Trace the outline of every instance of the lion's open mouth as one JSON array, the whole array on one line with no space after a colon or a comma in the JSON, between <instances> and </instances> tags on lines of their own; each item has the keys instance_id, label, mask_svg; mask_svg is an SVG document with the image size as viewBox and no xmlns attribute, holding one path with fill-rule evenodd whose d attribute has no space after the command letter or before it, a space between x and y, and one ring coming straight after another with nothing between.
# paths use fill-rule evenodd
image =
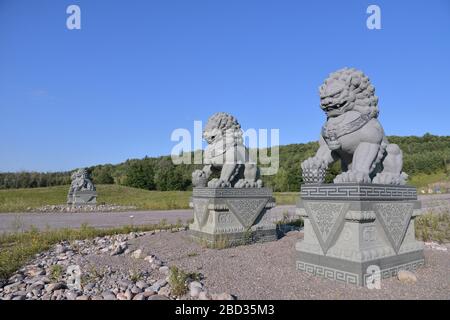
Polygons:
<instances>
[{"instance_id":1,"label":"lion's open mouth","mask_svg":"<svg viewBox=\"0 0 450 320\"><path fill-rule=\"evenodd\" d=\"M347 101L345 101L343 102L330 105L324 107L324 110L328 115L329 116L333 117L334 116L340 115L345 112L344 111L344 110L347 105Z\"/></svg>"}]
</instances>

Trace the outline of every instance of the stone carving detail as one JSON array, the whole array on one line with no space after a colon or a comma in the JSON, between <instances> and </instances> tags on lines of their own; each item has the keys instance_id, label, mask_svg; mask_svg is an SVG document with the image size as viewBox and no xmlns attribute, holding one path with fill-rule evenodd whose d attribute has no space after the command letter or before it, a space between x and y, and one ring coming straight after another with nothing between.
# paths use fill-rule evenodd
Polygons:
<instances>
[{"instance_id":1,"label":"stone carving detail","mask_svg":"<svg viewBox=\"0 0 450 320\"><path fill-rule=\"evenodd\" d=\"M303 271L317 276L321 276L331 280L339 281L345 283L351 284L358 285L358 276L357 274L344 271L328 267L306 263L301 261L297 261L296 266L297 264L297 270Z\"/></svg>"},{"instance_id":2,"label":"stone carving detail","mask_svg":"<svg viewBox=\"0 0 450 320\"><path fill-rule=\"evenodd\" d=\"M413 210L413 205L410 203L377 203L373 205L378 219L384 230L392 246L396 253L398 253L411 219L412 214Z\"/></svg>"},{"instance_id":3,"label":"stone carving detail","mask_svg":"<svg viewBox=\"0 0 450 320\"><path fill-rule=\"evenodd\" d=\"M309 200L320 200L324 199L329 200L353 200L357 201L374 200L393 200L397 199L406 200L417 200L417 192L416 188L408 186L376 185L375 184L369 185L363 185L353 184L349 185L343 184L333 184L311 185L306 184L301 186L301 198Z\"/></svg>"},{"instance_id":4,"label":"stone carving detail","mask_svg":"<svg viewBox=\"0 0 450 320\"><path fill-rule=\"evenodd\" d=\"M305 183L323 183L326 169L334 162L340 159L343 172L334 179L334 183L369 183L402 185L406 183L407 176L402 170L402 152L396 144L389 143L378 119L378 99L375 95L375 89L370 82L369 78L360 71L352 68L345 68L331 73L320 88L320 95L321 107L327 116L319 142L320 146L315 156L305 160L302 164L303 179Z\"/></svg>"},{"instance_id":5,"label":"stone carving detail","mask_svg":"<svg viewBox=\"0 0 450 320\"><path fill-rule=\"evenodd\" d=\"M268 201L268 199L227 199L226 202L228 206L233 213L245 228L251 227L264 208Z\"/></svg>"},{"instance_id":6,"label":"stone carving detail","mask_svg":"<svg viewBox=\"0 0 450 320\"><path fill-rule=\"evenodd\" d=\"M368 227L364 227L362 235L363 235L363 240L368 242L372 242L376 241L376 230L375 226L366 226Z\"/></svg>"},{"instance_id":7,"label":"stone carving detail","mask_svg":"<svg viewBox=\"0 0 450 320\"><path fill-rule=\"evenodd\" d=\"M194 212L196 216L197 221L200 227L201 227L206 223L208 215L208 211L209 200L205 199L199 199L193 203L194 208Z\"/></svg>"},{"instance_id":8,"label":"stone carving detail","mask_svg":"<svg viewBox=\"0 0 450 320\"><path fill-rule=\"evenodd\" d=\"M198 187L193 189L193 197L204 197L209 198L213 197L222 198L232 198L241 197L243 193L242 189L228 188L216 188ZM272 196L272 190L267 188L245 188L245 196L263 197L267 197Z\"/></svg>"},{"instance_id":9,"label":"stone carving detail","mask_svg":"<svg viewBox=\"0 0 450 320\"><path fill-rule=\"evenodd\" d=\"M342 230L345 218L345 215L350 205L346 203L339 203L309 202L304 204L314 230L324 253L325 254Z\"/></svg>"},{"instance_id":10,"label":"stone carving detail","mask_svg":"<svg viewBox=\"0 0 450 320\"><path fill-rule=\"evenodd\" d=\"M192 182L194 187L225 188L260 188L264 185L259 177L259 169L254 161L250 159L248 150L244 145L242 136L243 134L241 127L236 118L229 114L223 112L219 112L210 117L203 132L203 138L207 141L208 145L204 152L204 166L202 170L197 170L192 173ZM212 179L208 182L209 178L214 171L220 172L220 177Z\"/></svg>"},{"instance_id":11,"label":"stone carving detail","mask_svg":"<svg viewBox=\"0 0 450 320\"><path fill-rule=\"evenodd\" d=\"M67 204L96 204L96 189L90 178L89 173L85 168L79 169L71 175L71 179L72 179L67 198Z\"/></svg>"}]
</instances>

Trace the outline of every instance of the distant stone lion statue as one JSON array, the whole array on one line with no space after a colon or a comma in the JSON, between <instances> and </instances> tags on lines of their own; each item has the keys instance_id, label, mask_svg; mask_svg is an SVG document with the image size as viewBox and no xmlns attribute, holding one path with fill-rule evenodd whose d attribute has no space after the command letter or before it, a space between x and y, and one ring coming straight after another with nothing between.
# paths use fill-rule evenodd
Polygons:
<instances>
[{"instance_id":1,"label":"distant stone lion statue","mask_svg":"<svg viewBox=\"0 0 450 320\"><path fill-rule=\"evenodd\" d=\"M241 127L236 118L229 114L223 112L219 112L211 116L208 120L203 132L203 138L207 141L208 145L204 152L203 160L205 165L202 170L197 170L192 173L192 182L195 187L207 187L215 188L224 187L245 188L262 187L262 182L259 178L259 169L255 163L250 160L248 150L243 143L242 132ZM220 177L208 180L214 171L220 171Z\"/></svg>"},{"instance_id":2,"label":"distant stone lion statue","mask_svg":"<svg viewBox=\"0 0 450 320\"><path fill-rule=\"evenodd\" d=\"M96 190L94 185L90 179L89 174L87 170L83 168L81 168L74 172L71 176L72 182L69 190L69 194L71 194L76 191L83 191L85 190L94 191Z\"/></svg>"},{"instance_id":3,"label":"distant stone lion statue","mask_svg":"<svg viewBox=\"0 0 450 320\"><path fill-rule=\"evenodd\" d=\"M353 68L344 68L329 75L319 90L320 94L321 107L327 115L327 120L323 126L318 149L316 155L304 161L301 166L303 171L303 178L305 183L320 183L324 181L325 172L329 165L336 161L341 159L342 173L334 178L334 183L369 183L402 185L406 183L407 176L402 170L402 152L396 144L389 143L378 119L378 99L375 95L375 89L370 82L369 78L360 71Z\"/></svg>"}]
</instances>

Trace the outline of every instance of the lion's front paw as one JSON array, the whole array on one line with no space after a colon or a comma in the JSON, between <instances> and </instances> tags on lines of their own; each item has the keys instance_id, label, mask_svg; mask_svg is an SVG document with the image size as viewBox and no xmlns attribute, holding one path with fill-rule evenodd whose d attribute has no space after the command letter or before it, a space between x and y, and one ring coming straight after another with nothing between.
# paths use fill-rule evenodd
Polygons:
<instances>
[{"instance_id":1,"label":"lion's front paw","mask_svg":"<svg viewBox=\"0 0 450 320\"><path fill-rule=\"evenodd\" d=\"M208 182L208 187L213 188L226 188L231 187L231 183L229 181L225 181L217 178L215 178Z\"/></svg>"},{"instance_id":2,"label":"lion's front paw","mask_svg":"<svg viewBox=\"0 0 450 320\"><path fill-rule=\"evenodd\" d=\"M261 188L263 184L261 179L256 181L252 180L241 179L233 186L236 188Z\"/></svg>"},{"instance_id":3,"label":"lion's front paw","mask_svg":"<svg viewBox=\"0 0 450 320\"><path fill-rule=\"evenodd\" d=\"M386 172L381 172L383 173L379 173L373 178L373 183L380 184L405 185L408 176L404 173L399 174L395 174Z\"/></svg>"},{"instance_id":4,"label":"lion's front paw","mask_svg":"<svg viewBox=\"0 0 450 320\"><path fill-rule=\"evenodd\" d=\"M363 172L355 171L348 171L340 174L334 179L334 183L370 183L370 178L368 174Z\"/></svg>"},{"instance_id":5,"label":"lion's front paw","mask_svg":"<svg viewBox=\"0 0 450 320\"><path fill-rule=\"evenodd\" d=\"M207 181L207 177L205 172L201 170L195 170L192 174L192 183L194 187L206 187Z\"/></svg>"}]
</instances>

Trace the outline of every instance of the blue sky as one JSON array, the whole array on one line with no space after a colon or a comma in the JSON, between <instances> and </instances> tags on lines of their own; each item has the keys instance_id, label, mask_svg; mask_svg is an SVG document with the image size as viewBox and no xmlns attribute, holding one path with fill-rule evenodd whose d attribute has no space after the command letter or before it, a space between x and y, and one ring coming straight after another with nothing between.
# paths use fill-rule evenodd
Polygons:
<instances>
[{"instance_id":1,"label":"blue sky","mask_svg":"<svg viewBox=\"0 0 450 320\"><path fill-rule=\"evenodd\" d=\"M324 117L319 107L318 87L329 73L344 66L360 68L371 78L379 97L380 119L388 135L422 135L427 132L439 135L450 135L450 103L448 97L450 81L450 0L412 1L377 1L213 0L86 1L44 0L34 1L0 0L0 171L36 170L41 171L54 171L105 163L118 163L130 158L168 154L176 143L169 138L175 128L193 129L193 120L206 120L213 112L224 111L234 114L245 128L280 128L280 144L285 144L317 140ZM371 3L381 7L382 30L369 30L366 26L366 9ZM66 25L66 7L75 3L81 7L81 30L67 30Z\"/></svg>"}]
</instances>

